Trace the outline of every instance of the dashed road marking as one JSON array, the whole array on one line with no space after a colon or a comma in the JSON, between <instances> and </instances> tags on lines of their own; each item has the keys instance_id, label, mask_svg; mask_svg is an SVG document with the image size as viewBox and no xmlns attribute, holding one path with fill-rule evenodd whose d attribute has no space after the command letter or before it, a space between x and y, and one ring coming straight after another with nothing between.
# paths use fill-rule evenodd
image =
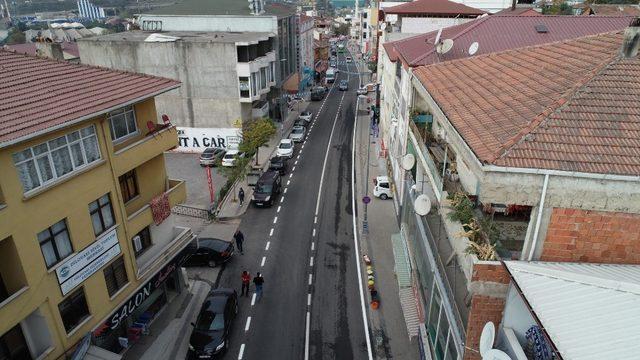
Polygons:
<instances>
[{"instance_id":1,"label":"dashed road marking","mask_svg":"<svg viewBox=\"0 0 640 360\"><path fill-rule=\"evenodd\" d=\"M277 223L277 221L278 217L276 217L278 216L274 217L273 224Z\"/></svg>"},{"instance_id":2,"label":"dashed road marking","mask_svg":"<svg viewBox=\"0 0 640 360\"><path fill-rule=\"evenodd\" d=\"M310 258L310 261L309 266L312 267L313 267L313 265L314 259L312 255Z\"/></svg>"},{"instance_id":3,"label":"dashed road marking","mask_svg":"<svg viewBox=\"0 0 640 360\"><path fill-rule=\"evenodd\" d=\"M265 249L266 250L268 251L270 246L270 242L269 240L266 244Z\"/></svg>"},{"instance_id":4,"label":"dashed road marking","mask_svg":"<svg viewBox=\"0 0 640 360\"><path fill-rule=\"evenodd\" d=\"M285 195L287 191L287 189L285 186L284 193Z\"/></svg>"},{"instance_id":5,"label":"dashed road marking","mask_svg":"<svg viewBox=\"0 0 640 360\"><path fill-rule=\"evenodd\" d=\"M311 304L311 293L308 293L307 306L310 306Z\"/></svg>"},{"instance_id":6,"label":"dashed road marking","mask_svg":"<svg viewBox=\"0 0 640 360\"><path fill-rule=\"evenodd\" d=\"M289 177L291 179L293 175L293 173L291 173Z\"/></svg>"},{"instance_id":7,"label":"dashed road marking","mask_svg":"<svg viewBox=\"0 0 640 360\"><path fill-rule=\"evenodd\" d=\"M255 304L256 299L257 295L256 293L253 293L251 302L251 306L254 306Z\"/></svg>"},{"instance_id":8,"label":"dashed road marking","mask_svg":"<svg viewBox=\"0 0 640 360\"><path fill-rule=\"evenodd\" d=\"M297 159L294 163L294 165L297 165L298 161Z\"/></svg>"},{"instance_id":9,"label":"dashed road marking","mask_svg":"<svg viewBox=\"0 0 640 360\"><path fill-rule=\"evenodd\" d=\"M317 216L315 216L314 219L314 224L317 224Z\"/></svg>"},{"instance_id":10,"label":"dashed road marking","mask_svg":"<svg viewBox=\"0 0 640 360\"><path fill-rule=\"evenodd\" d=\"M251 321L251 317L249 317L251 316L247 317L245 328L245 332L249 330Z\"/></svg>"},{"instance_id":11,"label":"dashed road marking","mask_svg":"<svg viewBox=\"0 0 640 360\"><path fill-rule=\"evenodd\" d=\"M266 261L266 256L263 256L261 263L261 267L263 267Z\"/></svg>"},{"instance_id":12,"label":"dashed road marking","mask_svg":"<svg viewBox=\"0 0 640 360\"><path fill-rule=\"evenodd\" d=\"M311 245L311 250L314 251L315 249L315 242L312 242Z\"/></svg>"},{"instance_id":13,"label":"dashed road marking","mask_svg":"<svg viewBox=\"0 0 640 360\"><path fill-rule=\"evenodd\" d=\"M240 348L238 356L238 360L242 360L243 358L244 351L245 349L245 344L242 344Z\"/></svg>"},{"instance_id":14,"label":"dashed road marking","mask_svg":"<svg viewBox=\"0 0 640 360\"><path fill-rule=\"evenodd\" d=\"M312 236L315 237L316 233L316 229L314 228L312 232Z\"/></svg>"},{"instance_id":15,"label":"dashed road marking","mask_svg":"<svg viewBox=\"0 0 640 360\"><path fill-rule=\"evenodd\" d=\"M281 205L282 204L284 200L284 195L283 195L280 200Z\"/></svg>"},{"instance_id":16,"label":"dashed road marking","mask_svg":"<svg viewBox=\"0 0 640 360\"><path fill-rule=\"evenodd\" d=\"M296 167L295 164L292 169L292 172L295 171Z\"/></svg>"},{"instance_id":17,"label":"dashed road marking","mask_svg":"<svg viewBox=\"0 0 640 360\"><path fill-rule=\"evenodd\" d=\"M308 285L312 285L312 281L313 275L311 274L309 274L308 283Z\"/></svg>"},{"instance_id":18,"label":"dashed road marking","mask_svg":"<svg viewBox=\"0 0 640 360\"><path fill-rule=\"evenodd\" d=\"M296 159L299 160L300 156L301 155L297 155Z\"/></svg>"},{"instance_id":19,"label":"dashed road marking","mask_svg":"<svg viewBox=\"0 0 640 360\"><path fill-rule=\"evenodd\" d=\"M271 228L269 235L269 236L273 236L274 230L274 228Z\"/></svg>"},{"instance_id":20,"label":"dashed road marking","mask_svg":"<svg viewBox=\"0 0 640 360\"><path fill-rule=\"evenodd\" d=\"M290 180L287 181L287 186L290 185Z\"/></svg>"},{"instance_id":21,"label":"dashed road marking","mask_svg":"<svg viewBox=\"0 0 640 360\"><path fill-rule=\"evenodd\" d=\"M277 211L277 213L279 213L281 209L281 206L278 206Z\"/></svg>"}]
</instances>

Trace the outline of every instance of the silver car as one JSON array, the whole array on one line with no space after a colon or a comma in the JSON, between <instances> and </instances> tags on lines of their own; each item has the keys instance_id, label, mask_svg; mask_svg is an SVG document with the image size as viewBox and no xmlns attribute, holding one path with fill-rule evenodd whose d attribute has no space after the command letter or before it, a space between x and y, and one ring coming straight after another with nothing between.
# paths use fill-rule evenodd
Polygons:
<instances>
[{"instance_id":1,"label":"silver car","mask_svg":"<svg viewBox=\"0 0 640 360\"><path fill-rule=\"evenodd\" d=\"M302 142L304 139L306 131L304 127L302 126L294 126L290 135L290 139L295 142Z\"/></svg>"}]
</instances>

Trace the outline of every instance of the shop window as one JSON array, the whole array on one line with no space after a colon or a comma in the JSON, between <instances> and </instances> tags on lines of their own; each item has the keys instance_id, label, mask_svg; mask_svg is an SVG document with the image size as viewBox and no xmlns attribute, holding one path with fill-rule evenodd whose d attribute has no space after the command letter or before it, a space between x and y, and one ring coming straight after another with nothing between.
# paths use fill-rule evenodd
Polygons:
<instances>
[{"instance_id":1,"label":"shop window","mask_svg":"<svg viewBox=\"0 0 640 360\"><path fill-rule=\"evenodd\" d=\"M107 289L109 296L111 297L119 291L122 287L128 283L128 279L124 262L124 258L121 256L109 265L103 270L104 275Z\"/></svg>"},{"instance_id":2,"label":"shop window","mask_svg":"<svg viewBox=\"0 0 640 360\"><path fill-rule=\"evenodd\" d=\"M132 241L136 257L140 256L143 253L152 245L150 232L149 227L145 227L140 233L133 237Z\"/></svg>"},{"instance_id":3,"label":"shop window","mask_svg":"<svg viewBox=\"0 0 640 360\"><path fill-rule=\"evenodd\" d=\"M83 288L81 288L70 295L58 305L60 314L66 331L68 333L74 329L85 319L90 315L87 304Z\"/></svg>"},{"instance_id":4,"label":"shop window","mask_svg":"<svg viewBox=\"0 0 640 360\"><path fill-rule=\"evenodd\" d=\"M90 215L92 222L94 230L94 234L97 236L101 234L114 225L115 221L113 215L113 209L110 200L109 194L105 194L105 195L89 204Z\"/></svg>"},{"instance_id":5,"label":"shop window","mask_svg":"<svg viewBox=\"0 0 640 360\"><path fill-rule=\"evenodd\" d=\"M125 139L138 133L134 108L133 106L128 106L121 109L111 112L108 116L112 141L117 142Z\"/></svg>"},{"instance_id":6,"label":"shop window","mask_svg":"<svg viewBox=\"0 0 640 360\"><path fill-rule=\"evenodd\" d=\"M5 360L17 360L32 359L31 355L20 325L20 323L12 328L0 337L0 359Z\"/></svg>"},{"instance_id":7,"label":"shop window","mask_svg":"<svg viewBox=\"0 0 640 360\"><path fill-rule=\"evenodd\" d=\"M45 261L47 268L50 268L64 259L71 254L73 250L66 222L64 219L37 234L37 236Z\"/></svg>"},{"instance_id":8,"label":"shop window","mask_svg":"<svg viewBox=\"0 0 640 360\"><path fill-rule=\"evenodd\" d=\"M139 195L139 193L135 169L130 171L119 177L119 182L122 196L125 204L134 198Z\"/></svg>"}]
</instances>

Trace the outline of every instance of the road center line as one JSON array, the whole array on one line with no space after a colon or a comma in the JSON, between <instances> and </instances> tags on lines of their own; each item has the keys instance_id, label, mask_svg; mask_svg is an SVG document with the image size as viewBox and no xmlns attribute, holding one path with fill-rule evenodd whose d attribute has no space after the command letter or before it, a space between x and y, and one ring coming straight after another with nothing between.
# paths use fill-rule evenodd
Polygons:
<instances>
[{"instance_id":1,"label":"road center line","mask_svg":"<svg viewBox=\"0 0 640 360\"><path fill-rule=\"evenodd\" d=\"M265 250L269 250L270 245L270 241L269 241L266 243Z\"/></svg>"},{"instance_id":2,"label":"road center line","mask_svg":"<svg viewBox=\"0 0 640 360\"><path fill-rule=\"evenodd\" d=\"M308 283L310 285L312 285L312 279L313 275L311 274L309 274Z\"/></svg>"},{"instance_id":3,"label":"road center line","mask_svg":"<svg viewBox=\"0 0 640 360\"><path fill-rule=\"evenodd\" d=\"M273 236L274 230L274 228L271 228L269 235L269 236Z\"/></svg>"},{"instance_id":4,"label":"road center line","mask_svg":"<svg viewBox=\"0 0 640 360\"><path fill-rule=\"evenodd\" d=\"M287 186L290 185L290 180L287 181ZM291 177L291 176L290 175L290 177ZM285 191L286 193L286 190Z\"/></svg>"},{"instance_id":5,"label":"road center line","mask_svg":"<svg viewBox=\"0 0 640 360\"><path fill-rule=\"evenodd\" d=\"M295 164L292 169L292 172L295 171L296 168ZM296 162L297 164L297 161Z\"/></svg>"},{"instance_id":6,"label":"road center line","mask_svg":"<svg viewBox=\"0 0 640 360\"><path fill-rule=\"evenodd\" d=\"M311 250L314 251L315 249L315 242L312 242L311 246Z\"/></svg>"},{"instance_id":7,"label":"road center line","mask_svg":"<svg viewBox=\"0 0 640 360\"><path fill-rule=\"evenodd\" d=\"M307 306L310 306L311 304L311 293L308 293Z\"/></svg>"},{"instance_id":8,"label":"road center line","mask_svg":"<svg viewBox=\"0 0 640 360\"><path fill-rule=\"evenodd\" d=\"M251 306L254 306L255 304L256 299L257 295L256 293L253 293L251 302Z\"/></svg>"},{"instance_id":9,"label":"road center line","mask_svg":"<svg viewBox=\"0 0 640 360\"><path fill-rule=\"evenodd\" d=\"M273 224L276 224L277 222L278 217L276 217L278 216L274 217Z\"/></svg>"},{"instance_id":10,"label":"road center line","mask_svg":"<svg viewBox=\"0 0 640 360\"><path fill-rule=\"evenodd\" d=\"M247 317L245 328L245 332L249 330L251 321L251 317L249 317L251 316Z\"/></svg>"},{"instance_id":11,"label":"road center line","mask_svg":"<svg viewBox=\"0 0 640 360\"><path fill-rule=\"evenodd\" d=\"M289 177L289 179L291 179L293 175L293 173L291 173Z\"/></svg>"},{"instance_id":12,"label":"road center line","mask_svg":"<svg viewBox=\"0 0 640 360\"><path fill-rule=\"evenodd\" d=\"M245 348L245 344L243 343L240 348L238 356L238 360L242 360L243 358L243 356Z\"/></svg>"},{"instance_id":13,"label":"road center line","mask_svg":"<svg viewBox=\"0 0 640 360\"><path fill-rule=\"evenodd\" d=\"M277 213L279 213L281 209L281 206L278 206L277 211Z\"/></svg>"},{"instance_id":14,"label":"road center line","mask_svg":"<svg viewBox=\"0 0 640 360\"><path fill-rule=\"evenodd\" d=\"M280 200L281 205L282 204L284 200L284 195L283 195Z\"/></svg>"},{"instance_id":15,"label":"road center line","mask_svg":"<svg viewBox=\"0 0 640 360\"><path fill-rule=\"evenodd\" d=\"M307 311L306 316L305 336L305 354L304 359L307 360L309 359L309 349L310 329L310 313L311 312Z\"/></svg>"},{"instance_id":16,"label":"road center line","mask_svg":"<svg viewBox=\"0 0 640 360\"><path fill-rule=\"evenodd\" d=\"M314 238L316 234L316 230L314 227L312 234L312 235Z\"/></svg>"},{"instance_id":17,"label":"road center line","mask_svg":"<svg viewBox=\"0 0 640 360\"><path fill-rule=\"evenodd\" d=\"M294 163L294 165L297 165L298 161L297 159Z\"/></svg>"},{"instance_id":18,"label":"road center line","mask_svg":"<svg viewBox=\"0 0 640 360\"><path fill-rule=\"evenodd\" d=\"M261 263L261 267L263 267L266 261L266 256L263 256Z\"/></svg>"},{"instance_id":19,"label":"road center line","mask_svg":"<svg viewBox=\"0 0 640 360\"><path fill-rule=\"evenodd\" d=\"M312 255L310 258L310 261L309 266L312 267L313 267L313 265L314 259Z\"/></svg>"}]
</instances>

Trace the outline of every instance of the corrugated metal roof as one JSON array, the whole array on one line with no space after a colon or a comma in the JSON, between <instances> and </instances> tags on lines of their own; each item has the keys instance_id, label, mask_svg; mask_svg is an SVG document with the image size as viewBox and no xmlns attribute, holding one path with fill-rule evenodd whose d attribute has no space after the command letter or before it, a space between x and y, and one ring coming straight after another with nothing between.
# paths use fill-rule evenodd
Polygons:
<instances>
[{"instance_id":1,"label":"corrugated metal roof","mask_svg":"<svg viewBox=\"0 0 640 360\"><path fill-rule=\"evenodd\" d=\"M459 15L473 15L473 16L485 14L485 11L468 6L455 2L447 0L417 0L398 5L384 8L383 11L387 14L410 14L414 15L418 14L423 15L450 15L454 16Z\"/></svg>"},{"instance_id":2,"label":"corrugated metal roof","mask_svg":"<svg viewBox=\"0 0 640 360\"><path fill-rule=\"evenodd\" d=\"M506 261L506 265L518 285L544 328L565 360L638 359L640 352L640 266L630 265L612 265L577 263L558 263Z\"/></svg>"}]
</instances>

